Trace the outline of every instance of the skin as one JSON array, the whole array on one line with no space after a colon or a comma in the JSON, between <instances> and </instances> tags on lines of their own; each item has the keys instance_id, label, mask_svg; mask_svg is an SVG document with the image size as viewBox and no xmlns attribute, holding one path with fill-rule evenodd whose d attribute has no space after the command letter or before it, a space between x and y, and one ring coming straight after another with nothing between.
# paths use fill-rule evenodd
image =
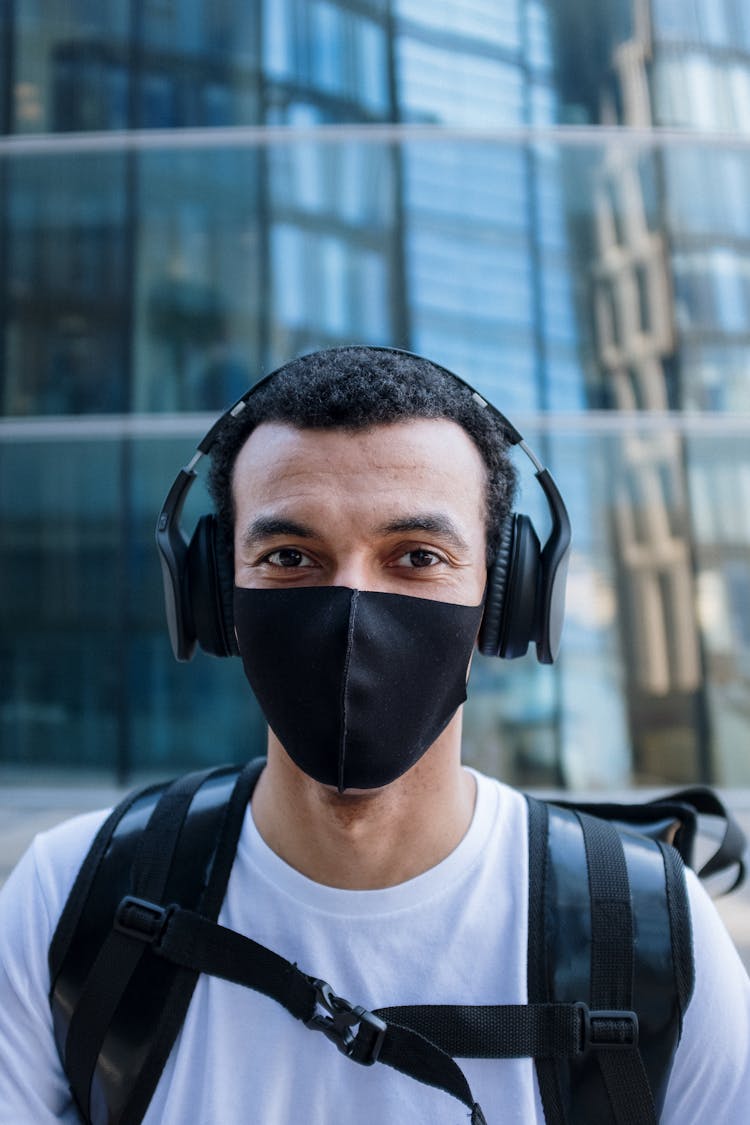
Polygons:
<instances>
[{"instance_id":1,"label":"skin","mask_svg":"<svg viewBox=\"0 0 750 1125\"><path fill-rule=\"evenodd\" d=\"M235 584L247 588L331 585L401 594L467 605L479 605L486 583L484 498L486 474L480 454L462 427L447 419L412 419L359 431L299 429L282 423L263 423L252 433L238 455L232 479L235 514ZM338 792L309 778L293 762L271 730L268 737L268 762L252 798L253 816L262 838L283 860L318 883L350 889L369 889L396 885L436 865L456 847L471 824L476 784L460 762L462 712L461 708L414 768L389 785L375 790Z\"/></svg>"}]
</instances>

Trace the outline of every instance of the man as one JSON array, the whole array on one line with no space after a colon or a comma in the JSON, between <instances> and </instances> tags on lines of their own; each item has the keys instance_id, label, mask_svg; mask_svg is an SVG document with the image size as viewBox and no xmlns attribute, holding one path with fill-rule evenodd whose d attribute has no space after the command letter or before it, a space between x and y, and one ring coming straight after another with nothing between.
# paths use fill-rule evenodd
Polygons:
<instances>
[{"instance_id":1,"label":"man","mask_svg":"<svg viewBox=\"0 0 750 1125\"><path fill-rule=\"evenodd\" d=\"M525 1004L527 997L528 808L516 791L461 766L461 706L471 653L482 618L488 563L496 554L511 505L515 481L499 422L441 369L395 352L351 348L295 361L249 398L246 410L222 430L212 450L212 489L223 551L231 556L235 636L247 674L269 721L268 758L247 813L219 922L264 944L366 1009L409 1004ZM469 1114L445 1093L386 1066L358 1067L267 996L203 975L144 1120L149 1123L323 1123L460 1122ZM54 1044L48 1001L47 950L68 891L101 817L87 815L37 839L0 898L0 1123L77 1121ZM695 878L689 879L697 980L669 1081L662 1121L744 1123L750 1103L750 986L731 942ZM531 1059L479 1059L461 1065L489 1122L533 1123L545 1120Z\"/></svg>"}]
</instances>

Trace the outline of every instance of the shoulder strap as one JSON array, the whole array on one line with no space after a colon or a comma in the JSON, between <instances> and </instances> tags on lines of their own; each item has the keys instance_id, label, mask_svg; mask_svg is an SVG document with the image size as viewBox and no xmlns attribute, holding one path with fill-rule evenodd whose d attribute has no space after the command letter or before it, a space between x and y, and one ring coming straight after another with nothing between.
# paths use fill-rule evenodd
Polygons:
<instances>
[{"instance_id":1,"label":"shoulder strap","mask_svg":"<svg viewBox=\"0 0 750 1125\"><path fill-rule=\"evenodd\" d=\"M528 980L529 1002L585 1001L605 1031L611 1018L623 1019L629 1011L638 1035L618 1046L613 1043L563 1064L553 1060L536 1060L539 1083L547 1122L647 1125L658 1120L684 1011L692 993L692 952L689 914L681 859L671 847L571 807L562 808L529 799L530 879Z\"/></svg>"},{"instance_id":2,"label":"shoulder strap","mask_svg":"<svg viewBox=\"0 0 750 1125\"><path fill-rule=\"evenodd\" d=\"M185 1015L198 974L159 962L139 935L143 924L154 926L157 910L176 901L214 920L221 907L247 803L263 762L257 761L241 770L229 766L188 775L167 786L151 787L126 799L105 822L84 862L60 920L50 948L51 1003L57 1044L82 1119L95 1125L128 1125L141 1120Z\"/></svg>"},{"instance_id":3,"label":"shoulder strap","mask_svg":"<svg viewBox=\"0 0 750 1125\"><path fill-rule=\"evenodd\" d=\"M720 827L715 837L719 842L697 872L702 879L734 869L734 881L721 893L730 893L743 883L746 871L744 858L747 842L744 833L737 820L714 790L703 786L695 786L662 795L647 802L631 803L597 802L592 803L568 802L555 799L555 806L584 812L614 822L620 826L669 843L677 850L685 863L694 868L694 856L700 817L709 818Z\"/></svg>"},{"instance_id":4,"label":"shoulder strap","mask_svg":"<svg viewBox=\"0 0 750 1125\"><path fill-rule=\"evenodd\" d=\"M587 811L554 807L529 798L529 910L528 1005L413 1005L368 1010L337 995L331 985L305 973L266 947L216 924L248 798L263 764L260 760L239 773L230 769L190 775L167 788L148 789L128 800L105 822L80 873L51 945L52 1002L57 1040L83 1120L99 1125L137 1125L145 1112L201 971L265 993L355 1061L368 1065L380 1061L451 1094L470 1108L472 1125L482 1125L484 1117L455 1058L534 1057L548 1123L655 1125L693 981L690 924L681 858L672 847L647 837L673 833L662 807L652 813L652 824L634 812L639 831L627 831L629 806L618 806L615 824L593 818ZM124 1046L121 1026L138 1028L135 1041ZM207 879L195 879L195 871L211 872Z\"/></svg>"}]
</instances>

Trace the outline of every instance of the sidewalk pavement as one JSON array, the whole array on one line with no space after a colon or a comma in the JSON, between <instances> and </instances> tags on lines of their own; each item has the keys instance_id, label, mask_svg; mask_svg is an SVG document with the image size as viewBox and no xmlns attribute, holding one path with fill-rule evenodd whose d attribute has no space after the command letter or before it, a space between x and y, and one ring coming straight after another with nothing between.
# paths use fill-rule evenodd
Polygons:
<instances>
[{"instance_id":1,"label":"sidewalk pavement","mask_svg":"<svg viewBox=\"0 0 750 1125\"><path fill-rule=\"evenodd\" d=\"M89 785L76 787L64 786L32 786L12 784L0 787L0 886L4 882L13 867L35 835L79 813L111 807L126 791L110 786ZM738 949L746 967L750 973L750 875L745 884L733 894L716 898L716 906ZM750 840L750 790L723 792L724 800L734 812ZM620 799L645 800L648 796L641 791L633 791Z\"/></svg>"}]
</instances>

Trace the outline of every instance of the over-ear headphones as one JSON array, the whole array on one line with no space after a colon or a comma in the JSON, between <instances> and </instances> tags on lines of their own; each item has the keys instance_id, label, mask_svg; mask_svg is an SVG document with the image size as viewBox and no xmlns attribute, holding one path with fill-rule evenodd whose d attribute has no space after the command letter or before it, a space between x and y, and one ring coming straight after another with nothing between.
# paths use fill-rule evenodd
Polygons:
<instances>
[{"instance_id":1,"label":"over-ear headphones","mask_svg":"<svg viewBox=\"0 0 750 1125\"><path fill-rule=\"evenodd\" d=\"M526 654L530 642L535 642L538 661L547 665L555 660L559 649L564 612L565 589L571 534L567 510L553 478L508 419L463 379L432 361L425 360L467 388L478 408L490 410L499 421L509 444L519 447L533 463L536 479L544 491L551 517L551 530L543 548L529 516L512 511L502 527L499 548L488 573L484 613L477 646L483 654L512 659ZM238 655L233 619L233 562L221 545L215 515L202 515L189 542L179 524L185 499L196 476L195 467L202 456L209 454L222 428L241 413L257 390L285 370L284 366L262 378L217 420L199 444L190 462L180 470L164 502L157 521L156 540L162 566L167 620L173 652L178 661L191 660L197 643L204 651L219 656ZM420 359L395 348L371 347L369 351L401 354ZM319 359L321 352L303 358Z\"/></svg>"}]
</instances>

